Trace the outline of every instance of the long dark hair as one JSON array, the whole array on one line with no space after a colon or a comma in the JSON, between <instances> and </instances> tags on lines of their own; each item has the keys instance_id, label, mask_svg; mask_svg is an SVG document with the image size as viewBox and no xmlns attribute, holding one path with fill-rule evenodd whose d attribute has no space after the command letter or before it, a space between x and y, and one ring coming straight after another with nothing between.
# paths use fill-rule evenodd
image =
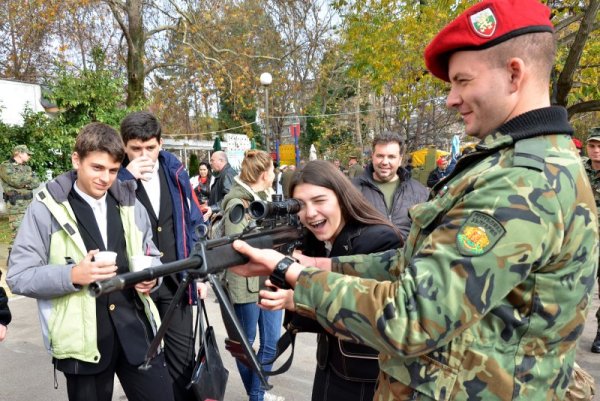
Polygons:
<instances>
[{"instance_id":1,"label":"long dark hair","mask_svg":"<svg viewBox=\"0 0 600 401\"><path fill-rule=\"evenodd\" d=\"M209 180L212 173L212 170L210 165L208 162L204 161L203 161L199 163L198 168L198 176L200 176L199 169L201 166L205 166L207 168L208 172L207 178L208 176Z\"/></svg>"},{"instance_id":2,"label":"long dark hair","mask_svg":"<svg viewBox=\"0 0 600 401\"><path fill-rule=\"evenodd\" d=\"M357 222L367 225L375 225L379 224L393 227L400 238L400 231L373 206L369 203L344 174L331 163L327 161L315 160L307 163L302 170L296 171L291 181L290 188L290 194L293 194L296 186L302 184L309 184L330 189L335 193L340 205L342 215L346 224Z\"/></svg>"}]
</instances>

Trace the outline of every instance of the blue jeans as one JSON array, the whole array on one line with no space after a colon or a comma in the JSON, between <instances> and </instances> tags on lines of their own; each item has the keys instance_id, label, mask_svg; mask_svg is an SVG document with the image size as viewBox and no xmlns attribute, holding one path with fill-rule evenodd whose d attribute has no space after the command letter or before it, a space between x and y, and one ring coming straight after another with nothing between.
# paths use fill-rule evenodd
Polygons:
<instances>
[{"instance_id":1,"label":"blue jeans","mask_svg":"<svg viewBox=\"0 0 600 401\"><path fill-rule=\"evenodd\" d=\"M244 331L251 345L254 343L258 326L260 342L257 358L261 364L272 359L276 353L276 345L280 336L282 323L283 311L267 311L260 309L256 303L246 303L244 304L235 304L234 309ZM250 401L263 401L265 390L262 386L258 375L251 369L237 361L236 362L239 372ZM263 365L264 371L270 371L273 365Z\"/></svg>"}]
</instances>

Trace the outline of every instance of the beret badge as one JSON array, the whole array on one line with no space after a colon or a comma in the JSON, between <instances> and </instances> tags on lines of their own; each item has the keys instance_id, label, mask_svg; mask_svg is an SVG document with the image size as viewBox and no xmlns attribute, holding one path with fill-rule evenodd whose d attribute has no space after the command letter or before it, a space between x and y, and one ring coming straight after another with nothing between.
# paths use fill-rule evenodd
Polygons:
<instances>
[{"instance_id":1,"label":"beret badge","mask_svg":"<svg viewBox=\"0 0 600 401\"><path fill-rule=\"evenodd\" d=\"M486 38L492 37L496 30L497 25L497 21L496 17L493 12L490 8L486 8L470 16L471 26L476 34L481 37Z\"/></svg>"}]
</instances>

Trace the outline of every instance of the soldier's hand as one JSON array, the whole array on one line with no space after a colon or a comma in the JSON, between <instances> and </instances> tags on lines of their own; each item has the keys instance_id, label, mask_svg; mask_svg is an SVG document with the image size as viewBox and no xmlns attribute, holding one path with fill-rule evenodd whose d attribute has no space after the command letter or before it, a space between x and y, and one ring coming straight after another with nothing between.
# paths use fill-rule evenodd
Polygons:
<instances>
[{"instance_id":1,"label":"soldier's hand","mask_svg":"<svg viewBox=\"0 0 600 401\"><path fill-rule=\"evenodd\" d=\"M284 258L284 255L272 249L260 249L252 247L244 241L238 240L233 242L233 248L237 251L249 257L250 258L249 262L244 265L236 266L229 269L231 271L239 275L247 277L260 276L269 276L272 272L279 261Z\"/></svg>"},{"instance_id":2,"label":"soldier's hand","mask_svg":"<svg viewBox=\"0 0 600 401\"><path fill-rule=\"evenodd\" d=\"M149 175L153 172L154 164L152 161L152 159L146 156L142 156L137 158L130 161L126 168L136 179L142 179L147 180Z\"/></svg>"},{"instance_id":3,"label":"soldier's hand","mask_svg":"<svg viewBox=\"0 0 600 401\"><path fill-rule=\"evenodd\" d=\"M87 285L93 282L107 279L116 275L117 267L114 262L104 261L92 261L93 256L100 251L98 250L91 250L84 258L71 269L71 280L73 284L80 285Z\"/></svg>"}]
</instances>

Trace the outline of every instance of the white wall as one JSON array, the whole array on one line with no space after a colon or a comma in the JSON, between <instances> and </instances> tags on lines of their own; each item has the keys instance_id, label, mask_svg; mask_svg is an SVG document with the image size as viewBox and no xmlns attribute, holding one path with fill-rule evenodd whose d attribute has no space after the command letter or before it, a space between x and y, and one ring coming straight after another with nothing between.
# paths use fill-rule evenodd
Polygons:
<instances>
[{"instance_id":1,"label":"white wall","mask_svg":"<svg viewBox=\"0 0 600 401\"><path fill-rule=\"evenodd\" d=\"M40 103L41 95L41 89L39 85L7 80L0 80L0 120L6 124L15 125L22 125L23 121L22 114L27 106L35 112L43 112L44 109Z\"/></svg>"}]
</instances>

